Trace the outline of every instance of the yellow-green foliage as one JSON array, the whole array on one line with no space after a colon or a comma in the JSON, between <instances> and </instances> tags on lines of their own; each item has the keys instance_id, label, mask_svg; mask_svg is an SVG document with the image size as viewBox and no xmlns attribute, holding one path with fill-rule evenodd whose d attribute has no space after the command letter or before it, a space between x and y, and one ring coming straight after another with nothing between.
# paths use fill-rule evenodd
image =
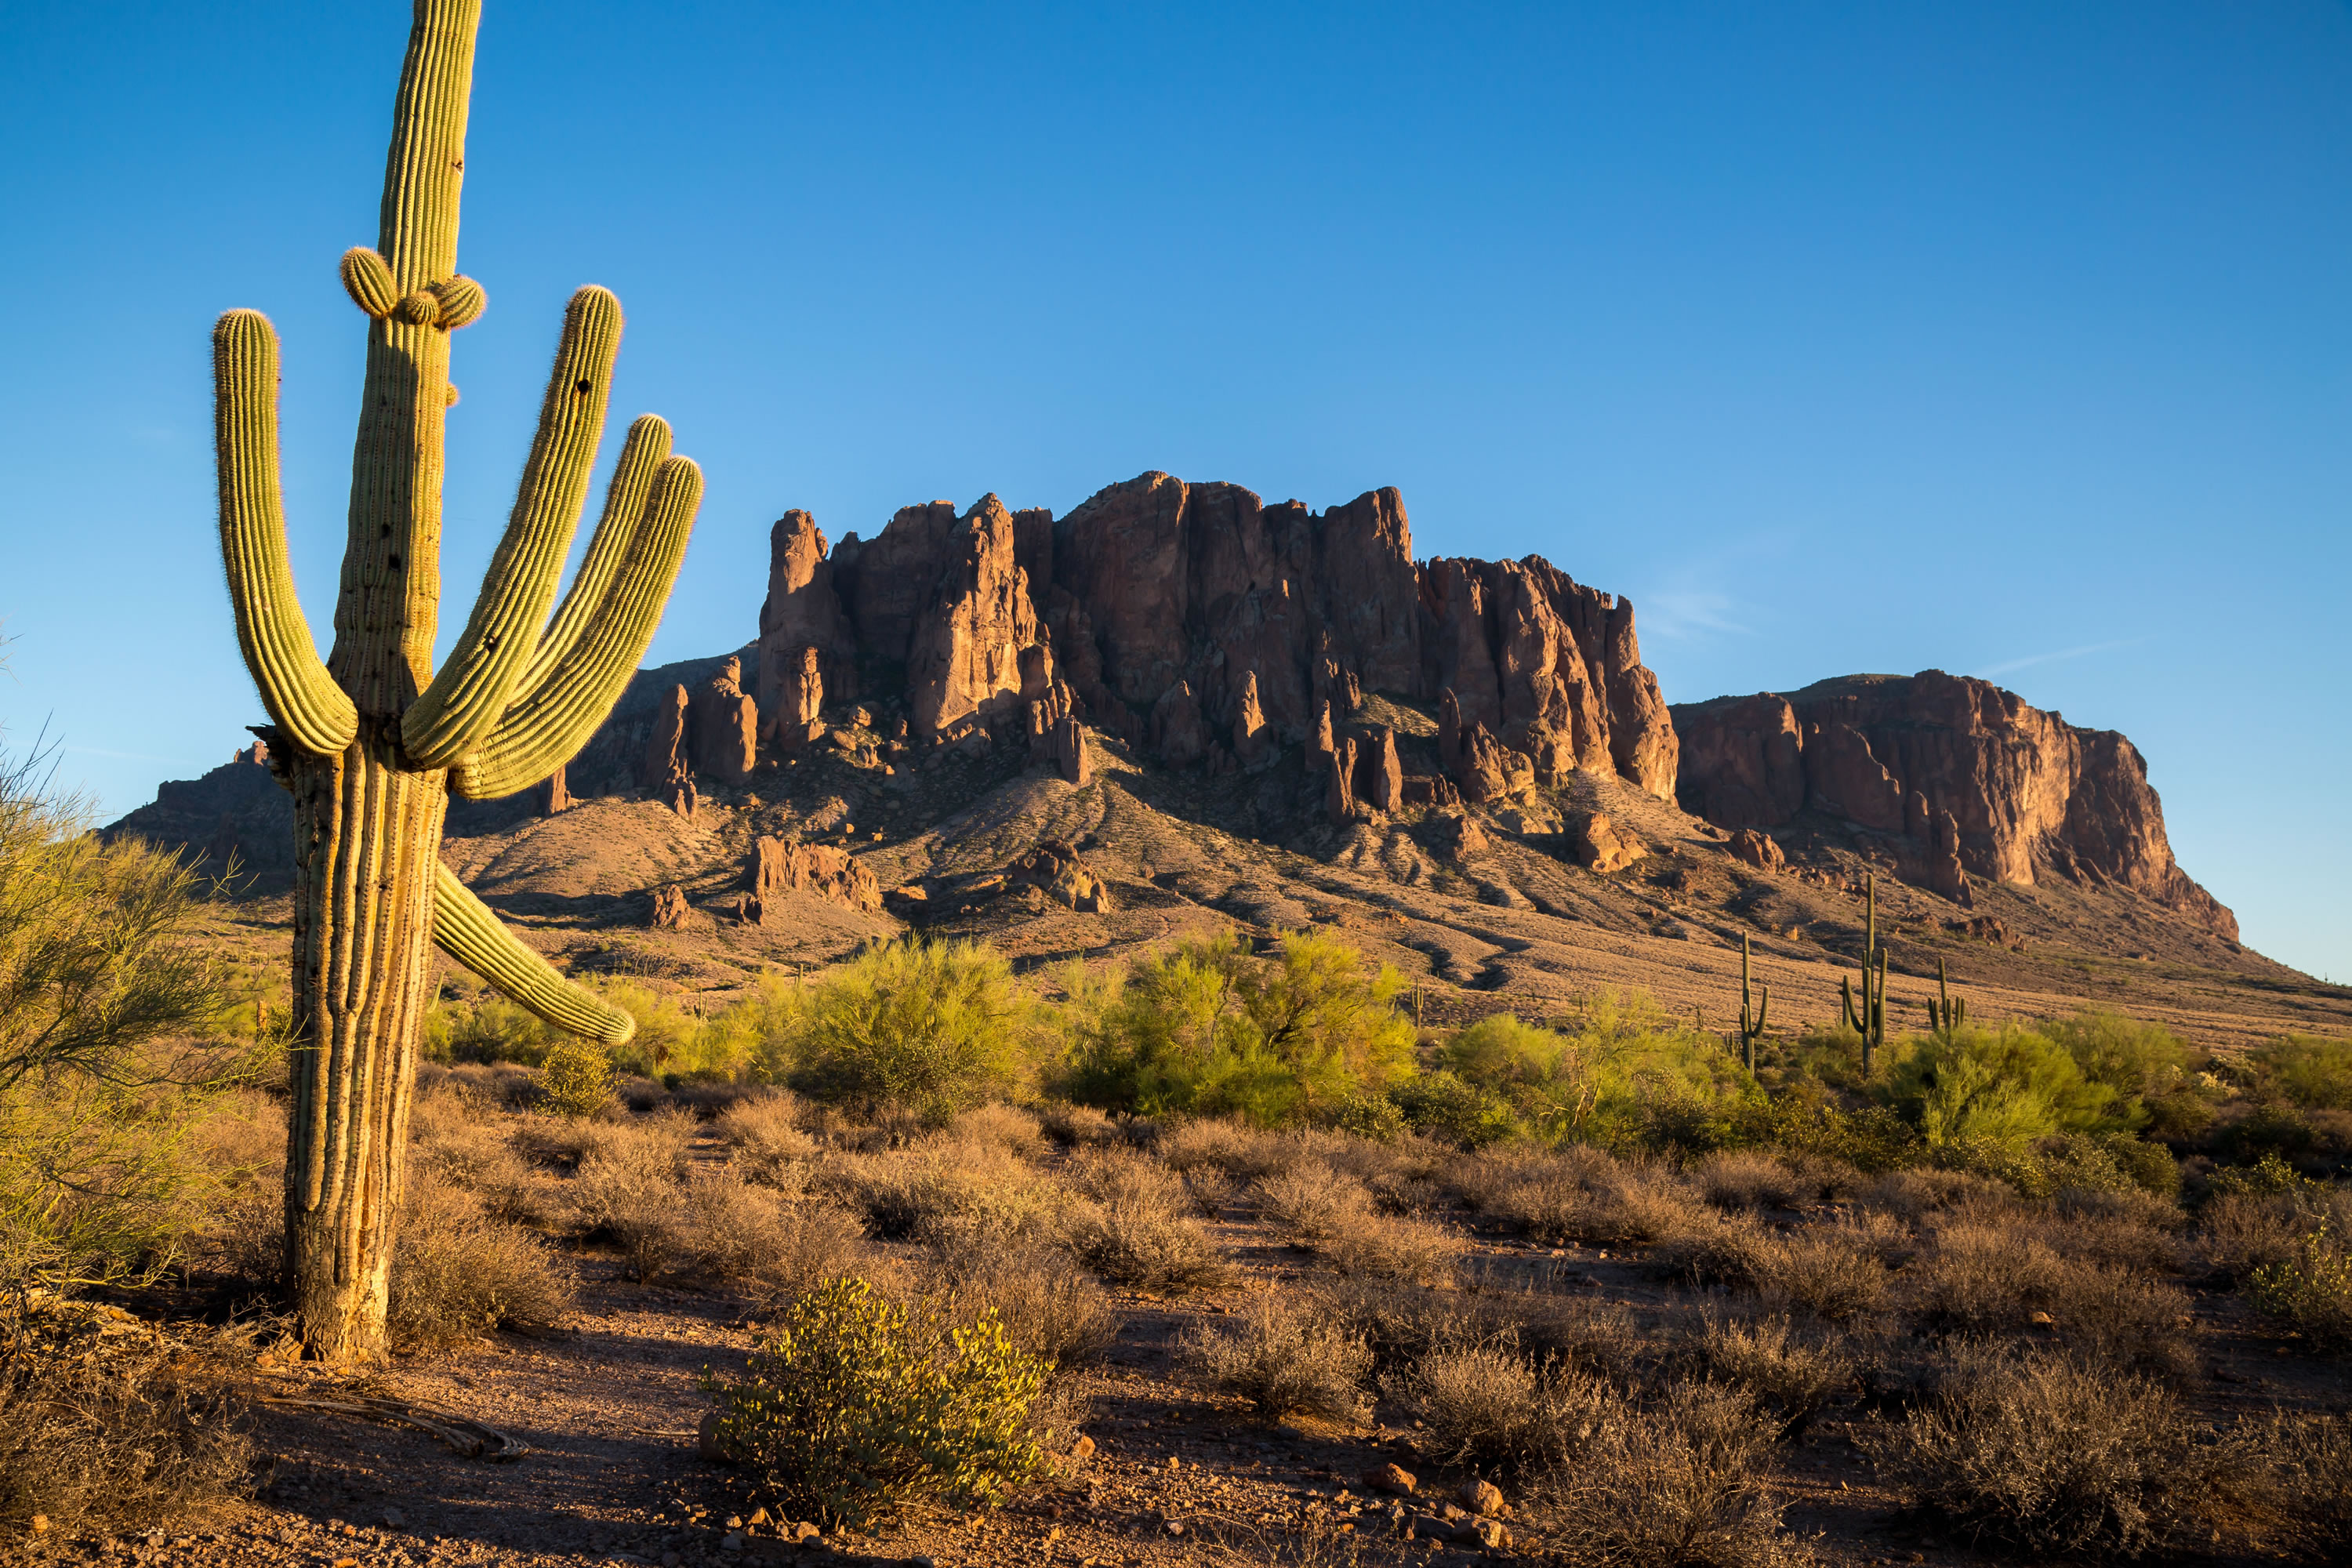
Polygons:
<instances>
[{"instance_id":1,"label":"yellow-green foliage","mask_svg":"<svg viewBox=\"0 0 2352 1568\"><path fill-rule=\"evenodd\" d=\"M1894 1045L1886 1090L1889 1100L1917 1126L1929 1146L1987 1144L2014 1145L2055 1133L2110 1131L2143 1124L2147 1116L2135 1099L2126 1099L2114 1085L2086 1077L2072 1053L2044 1034L2011 1023L1997 1028L1965 1027L1948 1036L1909 1036Z\"/></svg>"},{"instance_id":2,"label":"yellow-green foliage","mask_svg":"<svg viewBox=\"0 0 2352 1568\"><path fill-rule=\"evenodd\" d=\"M1491 1016L1456 1034L1442 1049L1443 1059L1463 1081L1498 1094L1533 1131L1547 1138L1622 1145L1716 1118L1751 1095L1750 1081L1716 1036L1668 1026L1639 995L1599 997L1584 1006L1568 1032L1533 1027L1507 1014Z\"/></svg>"},{"instance_id":3,"label":"yellow-green foliage","mask_svg":"<svg viewBox=\"0 0 2352 1568\"><path fill-rule=\"evenodd\" d=\"M2292 1325L2326 1349L2339 1350L2352 1345L2352 1260L2323 1215L2316 1226L2303 1237L2294 1257L2257 1268L2247 1282L2247 1295L2258 1309Z\"/></svg>"},{"instance_id":4,"label":"yellow-green foliage","mask_svg":"<svg viewBox=\"0 0 2352 1568\"><path fill-rule=\"evenodd\" d=\"M751 1358L745 1380L730 1385L707 1383L723 1403L717 1440L768 1507L786 1517L861 1527L887 1521L918 1501L990 1507L1044 1467L1044 1458L1031 1426L1031 1414L1050 1369L1009 1343L992 1309L968 1328L952 1327L946 1311L928 1302L910 1309L885 1300L860 1279L838 1279L803 1293L790 1307L774 1338Z\"/></svg>"},{"instance_id":5,"label":"yellow-green foliage","mask_svg":"<svg viewBox=\"0 0 2352 1568\"><path fill-rule=\"evenodd\" d=\"M1387 965L1370 971L1357 950L1316 932L1288 932L1274 959L1254 957L1233 932L1191 940L1133 959L1111 991L1097 999L1076 1031L1067 1089L1072 1099L1153 1113L1239 1114L1263 1125L1322 1115L1410 1074L1412 1028L1394 1007L1402 979Z\"/></svg>"},{"instance_id":6,"label":"yellow-green foliage","mask_svg":"<svg viewBox=\"0 0 2352 1568\"><path fill-rule=\"evenodd\" d=\"M593 1116L604 1110L613 1101L614 1076L604 1048L593 1042L572 1038L560 1041L546 1054L541 1081L544 1105L553 1113L579 1120Z\"/></svg>"},{"instance_id":7,"label":"yellow-green foliage","mask_svg":"<svg viewBox=\"0 0 2352 1568\"><path fill-rule=\"evenodd\" d=\"M1030 1074L1035 999L1014 981L1007 961L992 948L971 942L933 942L915 938L870 949L814 986L790 1028L793 1061L791 1086L814 1097L868 1109L900 1108L941 1125L958 1110L1013 1093Z\"/></svg>"},{"instance_id":8,"label":"yellow-green foliage","mask_svg":"<svg viewBox=\"0 0 2352 1568\"><path fill-rule=\"evenodd\" d=\"M2259 1086L2306 1109L2352 1110L2352 1041L2291 1035L2283 1037L2248 1053L2244 1063Z\"/></svg>"}]
</instances>

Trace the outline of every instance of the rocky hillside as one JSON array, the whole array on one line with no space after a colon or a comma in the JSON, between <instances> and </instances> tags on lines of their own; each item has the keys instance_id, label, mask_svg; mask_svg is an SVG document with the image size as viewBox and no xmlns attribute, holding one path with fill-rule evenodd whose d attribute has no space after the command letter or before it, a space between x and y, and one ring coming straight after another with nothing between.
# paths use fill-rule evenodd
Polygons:
<instances>
[{"instance_id":1,"label":"rocky hillside","mask_svg":"<svg viewBox=\"0 0 2352 1568\"><path fill-rule=\"evenodd\" d=\"M1986 681L1928 670L1911 677L1858 675L1824 680L1786 696L1770 692L1676 706L1671 710L1682 742L1676 795L1685 809L1723 828L1764 830L1783 847L1835 839L1964 904L1976 883L2116 885L2230 941L2238 936L2235 917L2177 866L2167 839L2160 804L2137 750L2120 733L2078 728Z\"/></svg>"},{"instance_id":2,"label":"rocky hillside","mask_svg":"<svg viewBox=\"0 0 2352 1568\"><path fill-rule=\"evenodd\" d=\"M776 523L759 635L730 654L642 671L595 739L566 772L506 801L452 803L444 858L529 939L576 969L625 971L717 998L777 964L831 963L864 942L913 931L994 941L1023 964L1110 955L1180 933L1232 926L1260 941L1307 923L1331 927L1412 979L1434 1019L1505 1008L1546 1015L1602 992L1637 988L1684 1016L1735 1012L1743 941L1785 1026L1828 1020L1861 943L1862 893L1873 874L1899 1004L1911 1008L1943 962L1978 1017L2063 1012L2086 999L2162 1018L2213 1044L2352 1026L2352 997L2240 948L2231 916L2174 866L2137 755L2121 736L2075 729L1979 681L1864 678L1669 710L1640 656L1632 607L1541 561L1415 560L1402 498L1381 489L1325 511L1152 472L1100 492L1063 519L982 500L902 509L874 539L828 539L803 511ZM284 919L291 812L251 751L114 826L245 866L256 942Z\"/></svg>"}]
</instances>

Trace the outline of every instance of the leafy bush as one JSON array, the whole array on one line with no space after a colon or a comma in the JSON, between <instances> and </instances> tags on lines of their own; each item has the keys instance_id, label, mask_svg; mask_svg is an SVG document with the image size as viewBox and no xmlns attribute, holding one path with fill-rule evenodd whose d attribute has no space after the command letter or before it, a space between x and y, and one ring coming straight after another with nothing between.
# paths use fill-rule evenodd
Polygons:
<instances>
[{"instance_id":1,"label":"leafy bush","mask_svg":"<svg viewBox=\"0 0 2352 1568\"><path fill-rule=\"evenodd\" d=\"M862 1279L844 1279L820 1285L794 1300L773 1338L751 1357L746 1378L730 1385L707 1381L722 1404L715 1435L719 1449L747 1472L755 1494L781 1516L862 1528L893 1519L916 1503L935 1501L961 1507L992 1506L1011 1489L1040 1472L1045 1461L1030 1426L1032 1408L1046 1382L1046 1365L1012 1345L992 1312L982 1312L970 1327L954 1327L929 1302L907 1308L884 1300Z\"/></svg>"},{"instance_id":2,"label":"leafy bush","mask_svg":"<svg viewBox=\"0 0 2352 1568\"><path fill-rule=\"evenodd\" d=\"M2204 1054L2184 1043L2161 1025L2141 1021L2105 1009L2084 1008L2070 1017L2043 1023L2039 1032L2066 1049L2088 1081L2109 1087L2126 1100L2151 1100L2181 1091L2192 1081L2191 1075L2205 1063Z\"/></svg>"},{"instance_id":3,"label":"leafy bush","mask_svg":"<svg viewBox=\"0 0 2352 1568\"><path fill-rule=\"evenodd\" d=\"M2352 1110L2352 1039L2332 1039L2287 1034L2247 1053L2243 1063L2262 1086L2303 1109Z\"/></svg>"},{"instance_id":4,"label":"leafy bush","mask_svg":"<svg viewBox=\"0 0 2352 1568\"><path fill-rule=\"evenodd\" d=\"M1465 1081L1450 1069L1440 1068L1415 1075L1391 1087L1388 1096L1404 1124L1419 1133L1468 1150L1479 1149L1522 1135L1523 1129L1509 1105L1489 1088Z\"/></svg>"},{"instance_id":5,"label":"leafy bush","mask_svg":"<svg viewBox=\"0 0 2352 1568\"><path fill-rule=\"evenodd\" d=\"M1251 956L1238 938L1228 931L1210 939L1193 939L1131 960L1115 993L1103 998L1078 1027L1066 1089L1075 1100L1150 1114L1237 1115L1261 1126L1319 1119L1403 1079L1410 1072L1412 1028L1393 1008L1402 980L1385 965L1369 973L1357 951L1318 933L1289 932L1272 961Z\"/></svg>"},{"instance_id":6,"label":"leafy bush","mask_svg":"<svg viewBox=\"0 0 2352 1568\"><path fill-rule=\"evenodd\" d=\"M1213 1389L1246 1399L1263 1421L1272 1423L1296 1414L1351 1422L1364 1415L1363 1385L1371 1369L1371 1355L1364 1342L1311 1300L1272 1288L1255 1291L1225 1327L1204 1327L1189 1333L1181 1344L1181 1356L1195 1375Z\"/></svg>"},{"instance_id":7,"label":"leafy bush","mask_svg":"<svg viewBox=\"0 0 2352 1568\"><path fill-rule=\"evenodd\" d=\"M614 1103L614 1078L605 1051L594 1043L568 1036L557 1040L545 1054L541 1069L542 1103L551 1113L574 1119L586 1119L604 1113Z\"/></svg>"},{"instance_id":8,"label":"leafy bush","mask_svg":"<svg viewBox=\"0 0 2352 1568\"><path fill-rule=\"evenodd\" d=\"M1013 1091L1028 1072L1028 1034L1033 1004L1014 981L1008 963L990 947L968 942L934 942L912 939L870 949L813 988L793 1036L793 1087L821 1100L844 1103L867 1113L899 1108L942 1126L958 1111Z\"/></svg>"},{"instance_id":9,"label":"leafy bush","mask_svg":"<svg viewBox=\"0 0 2352 1568\"><path fill-rule=\"evenodd\" d=\"M1864 1433L1864 1449L1916 1508L1942 1516L1969 1534L2036 1553L2137 1553L2166 1544L2192 1500L2202 1466L2173 1394L2154 1382L2047 1355L2015 1356L1978 1350L1959 1355L1937 1394L1898 1425Z\"/></svg>"},{"instance_id":10,"label":"leafy bush","mask_svg":"<svg viewBox=\"0 0 2352 1568\"><path fill-rule=\"evenodd\" d=\"M2300 1237L2292 1255L2254 1267L2246 1283L2247 1297L2257 1309L2294 1327L2323 1350L2336 1351L2352 1346L2352 1259L2325 1219Z\"/></svg>"},{"instance_id":11,"label":"leafy bush","mask_svg":"<svg viewBox=\"0 0 2352 1568\"><path fill-rule=\"evenodd\" d=\"M1995 1029L1967 1026L1953 1035L1907 1036L1892 1049L1886 1093L1891 1102L1918 1128L1930 1148L1982 1144L2016 1147L2058 1132L2106 1131L2132 1126L2145 1116L2112 1085L2089 1078L2068 1049L2044 1035L2013 1024Z\"/></svg>"}]
</instances>

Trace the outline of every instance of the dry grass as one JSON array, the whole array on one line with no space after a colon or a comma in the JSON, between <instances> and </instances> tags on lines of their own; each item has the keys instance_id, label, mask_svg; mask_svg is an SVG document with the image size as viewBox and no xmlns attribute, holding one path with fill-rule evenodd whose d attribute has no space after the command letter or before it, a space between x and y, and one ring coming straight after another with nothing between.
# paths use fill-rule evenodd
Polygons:
<instances>
[{"instance_id":1,"label":"dry grass","mask_svg":"<svg viewBox=\"0 0 2352 1568\"><path fill-rule=\"evenodd\" d=\"M817 1142L801 1126L803 1109L797 1098L780 1090L738 1100L715 1117L712 1131L728 1145L731 1163L746 1181L791 1195L805 1191L821 1151Z\"/></svg>"},{"instance_id":2,"label":"dry grass","mask_svg":"<svg viewBox=\"0 0 2352 1568\"><path fill-rule=\"evenodd\" d=\"M1780 1312L1802 1311L1831 1322L1843 1322L1873 1311L1888 1295L1892 1279L1881 1258L1879 1239L1859 1226L1835 1225L1812 1227L1769 1239L1754 1250L1749 1260L1750 1280L1766 1310Z\"/></svg>"},{"instance_id":3,"label":"dry grass","mask_svg":"<svg viewBox=\"0 0 2352 1568\"><path fill-rule=\"evenodd\" d=\"M1969 1537L2039 1553L2141 1553L2171 1540L2214 1461L2194 1446L2174 1395L2156 1382L2050 1354L2007 1354L1978 1346L1958 1352L1937 1394L1899 1424L1865 1433L1864 1448L1916 1508L1940 1517Z\"/></svg>"},{"instance_id":4,"label":"dry grass","mask_svg":"<svg viewBox=\"0 0 2352 1568\"><path fill-rule=\"evenodd\" d=\"M1043 1131L1056 1142L1065 1146L1093 1146L1118 1142L1123 1136L1118 1124L1097 1108L1056 1100L1039 1107L1036 1114Z\"/></svg>"},{"instance_id":5,"label":"dry grass","mask_svg":"<svg viewBox=\"0 0 2352 1568\"><path fill-rule=\"evenodd\" d=\"M1181 1344L1181 1357L1192 1374L1209 1387L1246 1399L1261 1420L1271 1423L1297 1415L1353 1423L1367 1414L1363 1388L1371 1368L1372 1355L1364 1342L1311 1298L1274 1289L1255 1290L1225 1326L1204 1327L1187 1335Z\"/></svg>"},{"instance_id":6,"label":"dry grass","mask_svg":"<svg viewBox=\"0 0 2352 1568\"><path fill-rule=\"evenodd\" d=\"M2110 1363L2179 1374L2193 1364L2184 1330L2189 1301L2180 1289L2125 1268L2062 1255L2031 1227L1961 1221L1945 1225L1936 1235L1934 1249L1909 1273L1910 1308L1928 1327L1953 1333L2043 1332L2077 1352Z\"/></svg>"},{"instance_id":7,"label":"dry grass","mask_svg":"<svg viewBox=\"0 0 2352 1568\"><path fill-rule=\"evenodd\" d=\"M1000 1139L975 1142L950 1133L923 1139L901 1148L868 1153L835 1153L815 1169L813 1189L834 1197L862 1215L874 1238L934 1240L971 1229L1003 1236L1036 1234L1054 1227L1067 1204L1067 1194Z\"/></svg>"},{"instance_id":8,"label":"dry grass","mask_svg":"<svg viewBox=\"0 0 2352 1568\"><path fill-rule=\"evenodd\" d=\"M425 1171L411 1172L392 1264L388 1327L394 1347L409 1355L443 1352L480 1339L499 1328L541 1333L554 1328L572 1303L571 1284L539 1243L520 1227L491 1218L473 1195Z\"/></svg>"},{"instance_id":9,"label":"dry grass","mask_svg":"<svg viewBox=\"0 0 2352 1568\"><path fill-rule=\"evenodd\" d=\"M1151 1152L1168 1168L1180 1173L1206 1166L1241 1182L1256 1182L1288 1167L1303 1157L1306 1150L1296 1137L1254 1128L1233 1121L1203 1119L1186 1121L1163 1129L1151 1142Z\"/></svg>"},{"instance_id":10,"label":"dry grass","mask_svg":"<svg viewBox=\"0 0 2352 1568\"><path fill-rule=\"evenodd\" d=\"M475 1194L491 1216L516 1224L545 1221L556 1209L555 1192L516 1148L506 1125L483 1120L479 1111L456 1094L445 1089L416 1096L410 1121L412 1170L424 1169Z\"/></svg>"},{"instance_id":11,"label":"dry grass","mask_svg":"<svg viewBox=\"0 0 2352 1568\"><path fill-rule=\"evenodd\" d=\"M1448 1169L1447 1180L1471 1205L1549 1241L1606 1245L1653 1241L1690 1226L1700 1201L1681 1180L1656 1164L1622 1163L1590 1146L1570 1145L1553 1154L1490 1149L1461 1159Z\"/></svg>"},{"instance_id":12,"label":"dry grass","mask_svg":"<svg viewBox=\"0 0 2352 1568\"><path fill-rule=\"evenodd\" d=\"M1713 1568L1756 1568L1807 1561L1807 1554L1780 1527L1781 1506L1764 1476L1780 1426L1742 1390L1708 1382L1675 1384L1649 1408L1619 1403L1608 1409L1575 1454L1575 1462L1555 1470L1541 1490L1544 1519L1556 1549L1570 1563L1626 1568L1654 1564L1706 1564Z\"/></svg>"},{"instance_id":13,"label":"dry grass","mask_svg":"<svg viewBox=\"0 0 2352 1568\"><path fill-rule=\"evenodd\" d=\"M1320 1160L1306 1159L1257 1182L1252 1192L1261 1215L1290 1234L1294 1239L1310 1244L1323 1240L1370 1217L1371 1194L1360 1182L1339 1173Z\"/></svg>"},{"instance_id":14,"label":"dry grass","mask_svg":"<svg viewBox=\"0 0 2352 1568\"><path fill-rule=\"evenodd\" d=\"M1792 1206L1805 1188L1792 1170L1773 1153L1759 1150L1733 1150L1709 1155L1694 1169L1693 1175L1706 1201L1719 1208L1739 1210Z\"/></svg>"},{"instance_id":15,"label":"dry grass","mask_svg":"<svg viewBox=\"0 0 2352 1568\"><path fill-rule=\"evenodd\" d=\"M1800 1435L1827 1401L1855 1383L1856 1362L1841 1337L1802 1325L1785 1314L1747 1319L1707 1318L1692 1350L1693 1359L1706 1374L1746 1390L1761 1408L1779 1417L1788 1436Z\"/></svg>"},{"instance_id":16,"label":"dry grass","mask_svg":"<svg viewBox=\"0 0 2352 1568\"><path fill-rule=\"evenodd\" d=\"M1001 1243L977 1237L961 1238L937 1250L930 1284L951 1298L962 1315L994 1309L1009 1340L1019 1349L1057 1367L1097 1362L1108 1348L1117 1329L1106 1292L1063 1248L1034 1240Z\"/></svg>"},{"instance_id":17,"label":"dry grass","mask_svg":"<svg viewBox=\"0 0 2352 1568\"><path fill-rule=\"evenodd\" d=\"M2304 1237L2312 1227L2313 1218L2292 1195L2262 1196L2231 1194L2214 1197L2201 1211L2192 1246L2210 1274L2218 1280L2235 1283L2249 1278L2259 1268L2288 1262L2298 1255Z\"/></svg>"},{"instance_id":18,"label":"dry grass","mask_svg":"<svg viewBox=\"0 0 2352 1568\"><path fill-rule=\"evenodd\" d=\"M141 1526L244 1492L253 1447L224 1402L195 1397L171 1379L161 1347L128 1358L92 1362L43 1342L22 1321L0 1321L0 1531L22 1541L37 1514L59 1530Z\"/></svg>"},{"instance_id":19,"label":"dry grass","mask_svg":"<svg viewBox=\"0 0 2352 1568\"><path fill-rule=\"evenodd\" d=\"M1355 1216L1318 1246L1318 1253L1341 1274L1407 1280L1435 1285L1452 1278L1465 1250L1461 1237L1442 1226L1415 1219L1367 1213Z\"/></svg>"},{"instance_id":20,"label":"dry grass","mask_svg":"<svg viewBox=\"0 0 2352 1568\"><path fill-rule=\"evenodd\" d=\"M2336 1412L2315 1415L2278 1414L2250 1423L2232 1435L2229 1459L2229 1500L2252 1517L2268 1545L2280 1552L2316 1563L2340 1563L2352 1554L2352 1414Z\"/></svg>"},{"instance_id":21,"label":"dry grass","mask_svg":"<svg viewBox=\"0 0 2352 1568\"><path fill-rule=\"evenodd\" d=\"M1479 1471L1522 1476L1545 1474L1563 1464L1591 1434L1612 1401L1608 1388L1597 1379L1550 1358L1530 1358L1507 1339L1434 1349L1384 1383L1385 1389L1425 1427L1448 1463Z\"/></svg>"}]
</instances>

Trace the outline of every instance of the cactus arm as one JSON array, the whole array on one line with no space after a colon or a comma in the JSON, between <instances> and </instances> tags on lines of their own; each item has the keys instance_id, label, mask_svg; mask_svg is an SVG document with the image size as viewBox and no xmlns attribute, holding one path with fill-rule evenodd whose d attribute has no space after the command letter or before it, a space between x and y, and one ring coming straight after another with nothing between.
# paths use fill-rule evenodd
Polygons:
<instances>
[{"instance_id":1,"label":"cactus arm","mask_svg":"<svg viewBox=\"0 0 2352 1568\"><path fill-rule=\"evenodd\" d=\"M473 749L499 720L534 654L582 508L603 426L622 323L619 303L609 291L591 286L576 292L569 306L540 422L509 525L490 564L466 629L446 664L402 718L402 739L412 765L424 768L450 766Z\"/></svg>"},{"instance_id":2,"label":"cactus arm","mask_svg":"<svg viewBox=\"0 0 2352 1568\"><path fill-rule=\"evenodd\" d=\"M436 858L433 926L434 941L451 957L498 988L501 993L553 1026L614 1047L634 1035L635 1020L626 1013L611 1007L568 981L520 941Z\"/></svg>"},{"instance_id":3,"label":"cactus arm","mask_svg":"<svg viewBox=\"0 0 2352 1568\"><path fill-rule=\"evenodd\" d=\"M1755 1015L1753 1033L1759 1037L1766 1030L1769 1010L1769 984L1759 984L1758 989L1759 1001Z\"/></svg>"},{"instance_id":4,"label":"cactus arm","mask_svg":"<svg viewBox=\"0 0 2352 1568\"><path fill-rule=\"evenodd\" d=\"M604 510L580 569L516 689L527 694L539 689L577 645L593 621L642 521L658 468L672 453L672 433L667 422L649 413L632 422L620 458L608 486Z\"/></svg>"},{"instance_id":5,"label":"cactus arm","mask_svg":"<svg viewBox=\"0 0 2352 1568\"><path fill-rule=\"evenodd\" d=\"M278 417L278 344L270 322L257 310L233 310L220 317L214 332L218 516L222 552L241 649L267 710L283 733L313 754L331 755L343 750L357 733L357 710L321 662L299 599L289 560L280 490Z\"/></svg>"},{"instance_id":6,"label":"cactus arm","mask_svg":"<svg viewBox=\"0 0 2352 1568\"><path fill-rule=\"evenodd\" d=\"M496 798L529 786L571 759L604 721L638 666L656 627L683 557L703 489L702 472L689 458L673 456L662 460L628 547L588 624L561 661L513 704L477 752L452 772L452 789L466 798Z\"/></svg>"},{"instance_id":7,"label":"cactus arm","mask_svg":"<svg viewBox=\"0 0 2352 1568\"><path fill-rule=\"evenodd\" d=\"M1850 978L1841 975L1841 993L1842 1009L1845 1025L1858 1034L1866 1032L1856 1009Z\"/></svg>"}]
</instances>

